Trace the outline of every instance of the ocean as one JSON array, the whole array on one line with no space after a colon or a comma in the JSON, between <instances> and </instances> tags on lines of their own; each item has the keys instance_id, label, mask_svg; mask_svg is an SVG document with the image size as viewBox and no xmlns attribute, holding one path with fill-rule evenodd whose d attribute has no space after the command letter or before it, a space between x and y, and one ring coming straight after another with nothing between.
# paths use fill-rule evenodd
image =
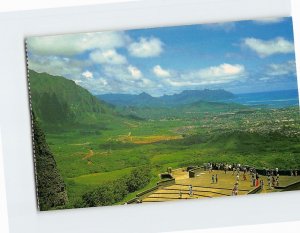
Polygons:
<instances>
[{"instance_id":1,"label":"ocean","mask_svg":"<svg viewBox=\"0 0 300 233\"><path fill-rule=\"evenodd\" d=\"M272 108L282 108L294 106L299 106L299 102L298 91L297 89L293 90L289 90L277 91L267 92L253 93L239 94L235 94L236 96L237 97L226 101L227 102L239 103L244 105L261 107Z\"/></svg>"}]
</instances>

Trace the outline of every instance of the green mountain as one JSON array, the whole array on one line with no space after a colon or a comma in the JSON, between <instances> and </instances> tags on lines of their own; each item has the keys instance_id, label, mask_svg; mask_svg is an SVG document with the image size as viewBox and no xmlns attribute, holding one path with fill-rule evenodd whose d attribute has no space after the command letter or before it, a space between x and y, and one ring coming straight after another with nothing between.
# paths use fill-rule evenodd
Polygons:
<instances>
[{"instance_id":1,"label":"green mountain","mask_svg":"<svg viewBox=\"0 0 300 233\"><path fill-rule=\"evenodd\" d=\"M171 95L165 95L161 97L162 100L167 103L175 105L184 105L189 104L200 101L212 102L215 101L220 101L234 98L235 96L234 94L223 89L215 90L203 89L205 90L187 90L180 92L182 93Z\"/></svg>"},{"instance_id":2,"label":"green mountain","mask_svg":"<svg viewBox=\"0 0 300 233\"><path fill-rule=\"evenodd\" d=\"M160 107L177 106L189 104L199 101L220 101L235 98L234 94L224 90L211 90L205 89L203 90L186 90L178 94L170 95L166 95L159 97L154 97L144 92L138 95L124 94L106 94L96 96L100 99L117 106L123 106L146 107Z\"/></svg>"},{"instance_id":3,"label":"green mountain","mask_svg":"<svg viewBox=\"0 0 300 233\"><path fill-rule=\"evenodd\" d=\"M174 95L158 97L153 97L145 92L138 95L120 94L108 94L95 97L84 88L77 85L74 81L58 76L53 76L46 73L40 73L30 70L29 77L32 106L33 111L44 130L65 129L67 125L74 126L74 124L87 125L101 127L106 127L108 122L119 116L134 120L148 119L179 118L194 118L206 112L215 113L221 113L241 110L246 107L237 104L229 103L215 102L224 99L233 98L233 94L224 90L188 90Z\"/></svg>"},{"instance_id":4,"label":"green mountain","mask_svg":"<svg viewBox=\"0 0 300 233\"><path fill-rule=\"evenodd\" d=\"M108 104L96 98L85 89L77 85L74 81L66 79L65 77L53 76L46 73L40 73L30 70L29 73L29 78L31 98L33 112L36 114L38 120L45 124L58 124L94 122L109 115L113 114L113 108Z\"/></svg>"},{"instance_id":5,"label":"green mountain","mask_svg":"<svg viewBox=\"0 0 300 233\"><path fill-rule=\"evenodd\" d=\"M158 98L154 97L144 92L138 95L126 94L110 94L98 95L97 98L100 99L117 106L133 106L138 107L153 106L151 107L158 106L162 106L165 104Z\"/></svg>"}]
</instances>

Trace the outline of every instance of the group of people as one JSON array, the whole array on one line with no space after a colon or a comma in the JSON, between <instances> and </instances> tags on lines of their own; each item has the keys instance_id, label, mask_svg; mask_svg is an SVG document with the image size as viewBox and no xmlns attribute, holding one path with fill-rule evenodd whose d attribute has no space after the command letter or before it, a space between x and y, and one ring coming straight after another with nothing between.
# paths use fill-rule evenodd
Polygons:
<instances>
[{"instance_id":1,"label":"group of people","mask_svg":"<svg viewBox=\"0 0 300 233\"><path fill-rule=\"evenodd\" d=\"M209 162L204 164L204 169L209 171L210 173L214 170L222 170L226 173L225 174L229 171L237 172L235 171L239 170L241 171L248 168L246 167L248 166L242 166L241 164L237 164L233 163L234 164L224 163L217 163Z\"/></svg>"},{"instance_id":2,"label":"group of people","mask_svg":"<svg viewBox=\"0 0 300 233\"><path fill-rule=\"evenodd\" d=\"M214 170L223 170L226 175L230 170L233 176L235 176L235 180L234 185L232 189L232 196L237 196L238 195L240 179L243 181L247 181L248 174L250 178L250 185L253 187L261 187L261 189L265 189L265 179L261 179L261 174L267 177L268 187L269 189L273 189L275 187L279 187L280 183L280 173L278 168L261 170L257 171L255 167L246 166L239 164L217 163L213 163L212 162L204 164L204 169L210 173L213 173ZM211 174L211 184L217 184L219 179L218 174ZM290 176L298 176L298 170L290 170ZM192 197L193 195L193 186L189 184L189 196ZM180 191L179 195L182 199L182 192Z\"/></svg>"},{"instance_id":3,"label":"group of people","mask_svg":"<svg viewBox=\"0 0 300 233\"><path fill-rule=\"evenodd\" d=\"M274 176L268 175L267 177L268 183L268 187L269 189L273 189L274 187L278 187L279 185L279 174L275 175L277 176L272 175Z\"/></svg>"},{"instance_id":4,"label":"group of people","mask_svg":"<svg viewBox=\"0 0 300 233\"><path fill-rule=\"evenodd\" d=\"M193 195L193 186L190 184L188 188L188 193L191 198ZM179 191L179 199L182 199L183 193L181 189Z\"/></svg>"},{"instance_id":5,"label":"group of people","mask_svg":"<svg viewBox=\"0 0 300 233\"><path fill-rule=\"evenodd\" d=\"M256 187L260 185L263 186L263 179L259 180L259 175L254 168L248 168L244 166L244 167L239 164L238 165L232 168L232 175L234 175L236 176L234 185L232 191L232 196L236 196L238 195L238 191L240 179L241 172L243 181L247 181L247 174L249 170L251 185L254 187Z\"/></svg>"},{"instance_id":6,"label":"group of people","mask_svg":"<svg viewBox=\"0 0 300 233\"><path fill-rule=\"evenodd\" d=\"M268 184L268 188L271 189L275 188L273 187L278 187L279 185L279 177L280 177L278 168L276 168L274 172L274 170L268 170L266 175L267 175Z\"/></svg>"},{"instance_id":7,"label":"group of people","mask_svg":"<svg viewBox=\"0 0 300 233\"><path fill-rule=\"evenodd\" d=\"M252 187L258 187L261 183L260 176L257 171L253 168L254 169L250 169L250 182Z\"/></svg>"},{"instance_id":8,"label":"group of people","mask_svg":"<svg viewBox=\"0 0 300 233\"><path fill-rule=\"evenodd\" d=\"M238 192L240 179L241 172L243 176L243 181L245 181L247 180L247 176L246 175L248 171L247 167L243 166L240 165L242 164L234 164L232 165L225 165L225 169L224 170L225 174L227 173L227 169L226 169L228 166L228 170L232 170L232 175L235 176L235 182L232 191L232 196L237 196L238 194Z\"/></svg>"},{"instance_id":9,"label":"group of people","mask_svg":"<svg viewBox=\"0 0 300 233\"><path fill-rule=\"evenodd\" d=\"M291 176L298 176L298 171L296 170L291 170L290 173Z\"/></svg>"}]
</instances>

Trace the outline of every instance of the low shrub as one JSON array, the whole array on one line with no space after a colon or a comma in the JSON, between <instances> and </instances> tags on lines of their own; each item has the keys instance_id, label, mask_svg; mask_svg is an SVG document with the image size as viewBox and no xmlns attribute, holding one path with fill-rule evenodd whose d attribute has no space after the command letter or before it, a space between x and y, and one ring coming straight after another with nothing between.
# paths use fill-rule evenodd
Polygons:
<instances>
[{"instance_id":1,"label":"low shrub","mask_svg":"<svg viewBox=\"0 0 300 233\"><path fill-rule=\"evenodd\" d=\"M146 186L150 182L151 176L151 169L146 166L138 167L133 169L129 175L120 179L105 184L92 191L85 193L82 197L82 199L77 202L75 208L88 207L105 206L112 205L116 203L121 201L129 193L134 192Z\"/></svg>"}]
</instances>

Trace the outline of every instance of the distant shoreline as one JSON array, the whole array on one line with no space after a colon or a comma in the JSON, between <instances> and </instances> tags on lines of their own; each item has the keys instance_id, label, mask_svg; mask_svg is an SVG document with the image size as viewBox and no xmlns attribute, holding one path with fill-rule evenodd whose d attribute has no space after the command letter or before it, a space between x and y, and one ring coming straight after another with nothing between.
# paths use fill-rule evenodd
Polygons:
<instances>
[{"instance_id":1,"label":"distant shoreline","mask_svg":"<svg viewBox=\"0 0 300 233\"><path fill-rule=\"evenodd\" d=\"M298 90L296 89L290 89L292 90L271 91L263 92L251 93L235 94L236 97L231 99L225 100L226 103L237 103L249 106L257 106L268 107L277 108L288 107L299 106L299 101Z\"/></svg>"}]
</instances>

